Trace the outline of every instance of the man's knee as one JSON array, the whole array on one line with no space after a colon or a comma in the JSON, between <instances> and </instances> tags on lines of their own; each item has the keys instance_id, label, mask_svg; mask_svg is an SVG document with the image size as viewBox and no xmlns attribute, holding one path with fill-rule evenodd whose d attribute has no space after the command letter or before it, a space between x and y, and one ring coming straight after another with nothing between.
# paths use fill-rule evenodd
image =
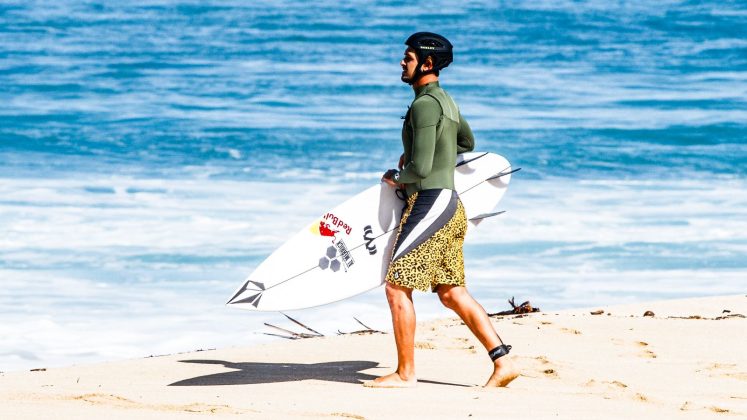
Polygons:
<instances>
[{"instance_id":1,"label":"man's knee","mask_svg":"<svg viewBox=\"0 0 747 420\"><path fill-rule=\"evenodd\" d=\"M458 306L462 293L459 287L440 286L437 290L440 300L444 306L448 308L453 309Z\"/></svg>"},{"instance_id":2,"label":"man's knee","mask_svg":"<svg viewBox=\"0 0 747 420\"><path fill-rule=\"evenodd\" d=\"M387 299L390 305L398 305L402 303L404 299L409 299L408 289L400 286L395 285L391 283L387 282L385 287L385 291Z\"/></svg>"}]
</instances>

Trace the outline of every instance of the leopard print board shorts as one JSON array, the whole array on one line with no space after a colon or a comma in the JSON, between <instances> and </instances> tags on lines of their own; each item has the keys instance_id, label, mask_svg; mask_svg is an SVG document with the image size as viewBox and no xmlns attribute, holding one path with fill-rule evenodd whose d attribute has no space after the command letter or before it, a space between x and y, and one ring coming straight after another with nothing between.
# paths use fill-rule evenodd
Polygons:
<instances>
[{"instance_id":1,"label":"leopard print board shorts","mask_svg":"<svg viewBox=\"0 0 747 420\"><path fill-rule=\"evenodd\" d=\"M464 209L455 191L444 189L431 189L417 192L410 196L402 216L386 279L389 282L403 287L425 291L434 291L441 284L465 286L464 274L463 243L467 228L467 221Z\"/></svg>"}]
</instances>

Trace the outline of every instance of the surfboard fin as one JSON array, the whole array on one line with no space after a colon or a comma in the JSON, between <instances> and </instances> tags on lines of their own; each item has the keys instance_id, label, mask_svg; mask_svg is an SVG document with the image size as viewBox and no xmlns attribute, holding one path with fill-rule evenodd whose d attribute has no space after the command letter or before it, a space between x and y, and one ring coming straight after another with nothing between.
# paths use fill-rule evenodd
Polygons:
<instances>
[{"instance_id":1,"label":"surfboard fin","mask_svg":"<svg viewBox=\"0 0 747 420\"><path fill-rule=\"evenodd\" d=\"M507 172L502 171L486 179L489 180L487 181L502 177L506 175L512 174L521 170L520 166L519 168L514 169Z\"/></svg>"},{"instance_id":2,"label":"surfboard fin","mask_svg":"<svg viewBox=\"0 0 747 420\"><path fill-rule=\"evenodd\" d=\"M474 222L476 223L485 219L505 213L507 211L498 211L500 212L488 213L482 214L469 219L469 221Z\"/></svg>"},{"instance_id":3,"label":"surfboard fin","mask_svg":"<svg viewBox=\"0 0 747 420\"><path fill-rule=\"evenodd\" d=\"M455 167L458 167L467 164L480 158L488 154L489 153L485 153L483 154L467 160L465 160L456 164Z\"/></svg>"},{"instance_id":4,"label":"surfboard fin","mask_svg":"<svg viewBox=\"0 0 747 420\"><path fill-rule=\"evenodd\" d=\"M492 180L511 174L521 170L521 168L517 168L513 170L509 170L510 166L509 166L494 175L493 175L481 182L486 182ZM473 189L482 183L478 183L467 189L459 192L460 195L465 193ZM474 158L470 160L478 159Z\"/></svg>"}]
</instances>

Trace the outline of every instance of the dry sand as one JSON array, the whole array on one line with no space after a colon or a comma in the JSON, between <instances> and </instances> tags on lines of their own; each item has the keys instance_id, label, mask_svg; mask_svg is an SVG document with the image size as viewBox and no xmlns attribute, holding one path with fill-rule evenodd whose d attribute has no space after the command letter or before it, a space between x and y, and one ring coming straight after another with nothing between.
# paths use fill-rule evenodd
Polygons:
<instances>
[{"instance_id":1,"label":"dry sand","mask_svg":"<svg viewBox=\"0 0 747 420\"><path fill-rule=\"evenodd\" d=\"M247 348L232 348L31 372L4 373L0 377L0 419L59 419L286 418L411 419L415 418L474 419L522 418L609 419L745 418L747 414L747 318L747 296L741 295L540 313L492 319L505 341L514 346L511 355L522 369L522 375L505 389L485 389L475 386L486 381L491 365L486 353L458 319L446 319L418 324L416 360L420 384L414 389L372 389L361 386L360 382L391 371L396 362L392 334L354 335L285 341ZM654 317L642 316L647 309L655 313ZM605 310L603 315L591 315L595 309Z\"/></svg>"}]
</instances>

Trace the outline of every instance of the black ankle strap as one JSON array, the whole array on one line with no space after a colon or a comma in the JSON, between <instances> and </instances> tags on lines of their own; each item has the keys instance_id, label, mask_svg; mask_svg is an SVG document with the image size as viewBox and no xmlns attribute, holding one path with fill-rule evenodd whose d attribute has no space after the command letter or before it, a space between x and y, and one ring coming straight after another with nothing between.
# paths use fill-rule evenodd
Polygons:
<instances>
[{"instance_id":1,"label":"black ankle strap","mask_svg":"<svg viewBox=\"0 0 747 420\"><path fill-rule=\"evenodd\" d=\"M494 361L499 358L508 354L513 346L509 345L503 344L489 351L488 354L492 361Z\"/></svg>"}]
</instances>

